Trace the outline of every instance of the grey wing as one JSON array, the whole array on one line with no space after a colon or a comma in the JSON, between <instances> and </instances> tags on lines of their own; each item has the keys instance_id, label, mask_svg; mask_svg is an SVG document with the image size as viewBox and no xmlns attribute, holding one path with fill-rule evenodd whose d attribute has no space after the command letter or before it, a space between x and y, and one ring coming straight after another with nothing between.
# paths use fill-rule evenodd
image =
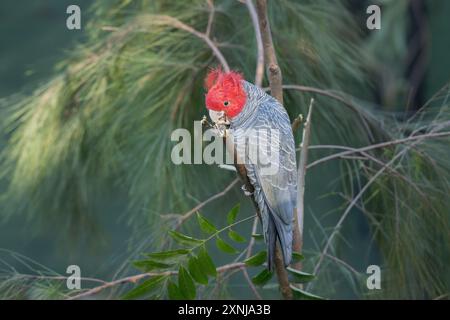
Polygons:
<instances>
[{"instance_id":1,"label":"grey wing","mask_svg":"<svg viewBox=\"0 0 450 320\"><path fill-rule=\"evenodd\" d=\"M255 198L260 208L265 237L269 245L269 254L274 243L269 241L270 233L276 231L280 240L286 265L290 262L292 247L292 229L294 209L296 207L297 173L295 154L295 145L289 118L283 107L273 98L258 107L258 115L252 127L256 130L248 140L248 146L246 161L246 167L249 178L255 188ZM256 159L251 151L252 147L257 149Z\"/></svg>"}]
</instances>

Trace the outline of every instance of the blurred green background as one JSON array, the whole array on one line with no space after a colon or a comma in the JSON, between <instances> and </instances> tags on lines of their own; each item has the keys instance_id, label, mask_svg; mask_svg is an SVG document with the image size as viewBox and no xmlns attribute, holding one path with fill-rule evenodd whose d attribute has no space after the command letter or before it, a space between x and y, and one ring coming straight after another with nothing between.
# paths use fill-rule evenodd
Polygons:
<instances>
[{"instance_id":1,"label":"blurred green background","mask_svg":"<svg viewBox=\"0 0 450 320\"><path fill-rule=\"evenodd\" d=\"M2 40L0 44L0 97L5 97L19 93L30 93L38 84L46 81L57 72L55 66L62 58L66 57L76 44L83 41L85 37L84 29L80 30L67 30L66 25L66 8L72 4L77 4L82 9L82 26L89 17L89 12L88 8L92 1L88 0L81 1L59 0L29 1L23 0L17 1L6 0L0 2L0 36ZM31 222L27 221L22 217L14 216L0 227L0 248L20 253L56 270L61 273L65 273L67 266L71 264L77 264L82 268L83 272L100 277L110 277L112 272L122 260L116 261L122 253L127 251L126 241L130 236L129 226L123 220L118 221L117 217L124 209L123 203L111 203L104 211L104 216L100 218L100 223L104 229L101 237L95 239L95 243L80 242L79 238L71 240L61 233L61 227L56 223L52 224L49 220L48 232L42 233L35 232Z\"/></svg>"}]
</instances>

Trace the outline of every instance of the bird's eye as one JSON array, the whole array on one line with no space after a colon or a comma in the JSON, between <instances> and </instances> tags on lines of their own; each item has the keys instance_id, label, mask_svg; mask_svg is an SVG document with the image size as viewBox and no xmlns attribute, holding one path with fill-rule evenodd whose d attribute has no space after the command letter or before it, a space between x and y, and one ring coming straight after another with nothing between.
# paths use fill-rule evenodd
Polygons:
<instances>
[{"instance_id":1,"label":"bird's eye","mask_svg":"<svg viewBox=\"0 0 450 320\"><path fill-rule=\"evenodd\" d=\"M229 101L225 101L223 104L225 105L223 106L228 106L229 105Z\"/></svg>"}]
</instances>

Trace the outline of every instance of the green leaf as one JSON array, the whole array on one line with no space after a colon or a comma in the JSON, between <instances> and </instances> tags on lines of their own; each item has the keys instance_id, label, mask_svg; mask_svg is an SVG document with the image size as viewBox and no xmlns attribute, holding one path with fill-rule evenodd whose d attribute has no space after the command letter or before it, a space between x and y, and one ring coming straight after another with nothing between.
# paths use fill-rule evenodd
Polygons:
<instances>
[{"instance_id":1,"label":"green leaf","mask_svg":"<svg viewBox=\"0 0 450 320\"><path fill-rule=\"evenodd\" d=\"M301 283L306 283L311 281L316 277L312 274L311 274L297 270L291 267L288 267L287 270L293 276L295 280L292 282Z\"/></svg>"},{"instance_id":2,"label":"green leaf","mask_svg":"<svg viewBox=\"0 0 450 320\"><path fill-rule=\"evenodd\" d=\"M301 253L293 251L292 254L292 259L294 263L297 262L303 261L304 259L304 257Z\"/></svg>"},{"instance_id":3,"label":"green leaf","mask_svg":"<svg viewBox=\"0 0 450 320\"><path fill-rule=\"evenodd\" d=\"M191 257L189 260L188 265L188 269L190 274L195 281L201 284L206 285L208 284L208 278L206 274L207 273L202 272L202 269L198 260L196 257Z\"/></svg>"},{"instance_id":4,"label":"green leaf","mask_svg":"<svg viewBox=\"0 0 450 320\"><path fill-rule=\"evenodd\" d=\"M261 234L253 234L251 235L254 239L255 237L255 240L264 240L264 236Z\"/></svg>"},{"instance_id":5,"label":"green leaf","mask_svg":"<svg viewBox=\"0 0 450 320\"><path fill-rule=\"evenodd\" d=\"M226 242L219 237L217 237L216 242L217 247L221 250L226 253L234 254L238 252L236 249Z\"/></svg>"},{"instance_id":6,"label":"green leaf","mask_svg":"<svg viewBox=\"0 0 450 320\"><path fill-rule=\"evenodd\" d=\"M169 280L167 286L168 295L169 299L174 300L183 300L183 298L184 298L179 289L177 285L173 282Z\"/></svg>"},{"instance_id":7,"label":"green leaf","mask_svg":"<svg viewBox=\"0 0 450 320\"><path fill-rule=\"evenodd\" d=\"M134 299L150 293L157 289L159 289L160 286L167 277L168 276L155 276L145 281L141 284L136 287L123 296L123 299Z\"/></svg>"},{"instance_id":8,"label":"green leaf","mask_svg":"<svg viewBox=\"0 0 450 320\"><path fill-rule=\"evenodd\" d=\"M249 258L244 261L247 266L258 266L263 264L267 259L267 253L266 251L262 251L258 253Z\"/></svg>"},{"instance_id":9,"label":"green leaf","mask_svg":"<svg viewBox=\"0 0 450 320\"><path fill-rule=\"evenodd\" d=\"M240 210L240 203L239 203L233 207L229 212L227 216L227 221L229 225L230 225L234 223L237 216Z\"/></svg>"},{"instance_id":10,"label":"green leaf","mask_svg":"<svg viewBox=\"0 0 450 320\"><path fill-rule=\"evenodd\" d=\"M136 268L145 272L146 272L157 269L165 269L171 266L171 264L168 264L152 260L142 260L138 261L134 261L133 264Z\"/></svg>"},{"instance_id":11,"label":"green leaf","mask_svg":"<svg viewBox=\"0 0 450 320\"><path fill-rule=\"evenodd\" d=\"M195 299L196 295L196 288L194 282L192 278L186 269L182 266L180 266L178 276L178 286L180 291L182 295L185 299L191 300Z\"/></svg>"},{"instance_id":12,"label":"green leaf","mask_svg":"<svg viewBox=\"0 0 450 320\"><path fill-rule=\"evenodd\" d=\"M252 282L256 285L263 286L272 278L273 274L272 272L271 272L267 269L263 269L261 272L252 278Z\"/></svg>"},{"instance_id":13,"label":"green leaf","mask_svg":"<svg viewBox=\"0 0 450 320\"><path fill-rule=\"evenodd\" d=\"M218 231L216 227L209 221L197 212L197 217L200 227L205 233L210 234L216 233Z\"/></svg>"},{"instance_id":14,"label":"green leaf","mask_svg":"<svg viewBox=\"0 0 450 320\"><path fill-rule=\"evenodd\" d=\"M154 253L146 254L146 256L153 260L158 261L169 264L172 263L177 263L187 255L190 251L185 249L177 249L179 250L166 251Z\"/></svg>"},{"instance_id":15,"label":"green leaf","mask_svg":"<svg viewBox=\"0 0 450 320\"><path fill-rule=\"evenodd\" d=\"M229 238L235 241L236 242L241 242L239 243L246 242L246 239L236 232L230 229L228 233Z\"/></svg>"},{"instance_id":16,"label":"green leaf","mask_svg":"<svg viewBox=\"0 0 450 320\"><path fill-rule=\"evenodd\" d=\"M169 231L169 235L176 241L180 244L192 247L202 243L205 241L198 239L197 239L172 230L173 231Z\"/></svg>"},{"instance_id":17,"label":"green leaf","mask_svg":"<svg viewBox=\"0 0 450 320\"><path fill-rule=\"evenodd\" d=\"M215 277L217 276L217 271L215 266L205 247L203 245L200 250L197 258L200 266L203 272L208 275Z\"/></svg>"},{"instance_id":18,"label":"green leaf","mask_svg":"<svg viewBox=\"0 0 450 320\"><path fill-rule=\"evenodd\" d=\"M294 297L297 299L312 300L325 300L325 298L309 293L295 286L291 285L290 286L291 290L292 289Z\"/></svg>"}]
</instances>

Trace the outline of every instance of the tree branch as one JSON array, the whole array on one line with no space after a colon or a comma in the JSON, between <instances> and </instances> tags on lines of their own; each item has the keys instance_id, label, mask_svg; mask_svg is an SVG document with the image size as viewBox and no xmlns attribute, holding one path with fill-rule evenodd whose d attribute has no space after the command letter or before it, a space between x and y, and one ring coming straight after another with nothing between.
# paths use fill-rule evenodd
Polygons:
<instances>
[{"instance_id":1,"label":"tree branch","mask_svg":"<svg viewBox=\"0 0 450 320\"><path fill-rule=\"evenodd\" d=\"M94 295L109 288L120 285L130 283L136 283L141 280L145 278L157 276L169 276L178 274L178 271L172 270L173 271L157 272L152 272L139 274L119 279L111 282L107 282L102 285L95 287L84 292L67 298L67 300L75 300L83 298ZM245 263L239 262L224 265L216 269L217 273L221 273L232 270L236 269L240 269L246 266Z\"/></svg>"},{"instance_id":2,"label":"tree branch","mask_svg":"<svg viewBox=\"0 0 450 320\"><path fill-rule=\"evenodd\" d=\"M356 148L349 147L336 145L330 145L328 146L321 146L323 147L327 147L330 149L339 149L348 151L352 151L356 154L361 154L361 156L346 155L342 155L339 157L345 159L362 160L369 160L381 166L381 167L385 165L385 163L369 153L365 151L360 151ZM417 193L425 200L427 200L427 196L422 191L413 181L406 176L397 171L395 168L389 167L386 169L394 175L405 181L407 183L414 188ZM319 147L318 145L313 147ZM319 148L314 148L317 149Z\"/></svg>"},{"instance_id":3,"label":"tree branch","mask_svg":"<svg viewBox=\"0 0 450 320\"><path fill-rule=\"evenodd\" d=\"M246 259L250 258L252 254L254 243L255 245L255 239L252 235L251 238L249 242L249 244L247 248ZM251 235L255 234L257 230L258 222L258 217L255 217L252 227Z\"/></svg>"},{"instance_id":4,"label":"tree branch","mask_svg":"<svg viewBox=\"0 0 450 320\"><path fill-rule=\"evenodd\" d=\"M319 164L324 162L342 157L347 155L369 151L375 149L382 148L394 145L401 144L413 141L426 139L433 138L445 137L450 136L450 132L430 132L432 133L422 134L423 135L410 136L406 138L398 139L371 145L364 147L358 148L354 148L350 150L344 151L327 156L319 159L311 163L307 167L308 169L313 167ZM317 149L325 147L330 147L328 146L310 146L309 149Z\"/></svg>"},{"instance_id":5,"label":"tree branch","mask_svg":"<svg viewBox=\"0 0 450 320\"><path fill-rule=\"evenodd\" d=\"M267 0L257 0L256 4L259 21L259 25L261 32L264 50L264 56L266 63L266 73L267 71L272 96L278 100L282 105L283 103L282 74L278 64L273 42L268 16L267 5Z\"/></svg>"},{"instance_id":6,"label":"tree branch","mask_svg":"<svg viewBox=\"0 0 450 320\"><path fill-rule=\"evenodd\" d=\"M283 105L282 76L276 57L267 11L267 0L257 0L256 3L257 10L258 24L255 28L255 33L259 33L263 43L263 55L266 62L266 70L269 80L272 96L278 100ZM285 299L289 300L293 298L293 294L289 282L287 271L284 265L284 261L278 241L275 250L275 255L274 259L275 269L280 287L280 291ZM248 6L253 6L251 0L247 0L246 2ZM300 235L294 236L298 240L300 239ZM258 54L261 54L260 49Z\"/></svg>"},{"instance_id":7,"label":"tree branch","mask_svg":"<svg viewBox=\"0 0 450 320\"><path fill-rule=\"evenodd\" d=\"M298 169L297 196L297 206L295 223L294 228L295 232L294 233L293 250L297 252L301 252L303 244L303 233L304 211L304 202L305 182L305 178L307 169L308 149L310 141L311 123L311 118L313 110L314 104L314 99L311 99L308 113L304 127L303 134L301 146L301 153L299 159ZM301 270L302 266L300 262L299 262L294 265L297 270Z\"/></svg>"},{"instance_id":8,"label":"tree branch","mask_svg":"<svg viewBox=\"0 0 450 320\"><path fill-rule=\"evenodd\" d=\"M382 173L398 159L402 157L405 154L412 148L423 140L433 135L446 134L450 134L449 132L441 133L435 132L431 132L420 136L416 136L416 138L412 144L407 146L393 157L390 161L383 166L380 170L375 173L359 192L353 199L340 218L335 226L326 243L324 247L317 263L314 269L314 273L316 276L318 272L325 256L327 254L332 242L352 208L356 205L359 200L372 184L380 177ZM414 138L411 136L405 139L409 139ZM311 285L310 283L308 287Z\"/></svg>"}]
</instances>

